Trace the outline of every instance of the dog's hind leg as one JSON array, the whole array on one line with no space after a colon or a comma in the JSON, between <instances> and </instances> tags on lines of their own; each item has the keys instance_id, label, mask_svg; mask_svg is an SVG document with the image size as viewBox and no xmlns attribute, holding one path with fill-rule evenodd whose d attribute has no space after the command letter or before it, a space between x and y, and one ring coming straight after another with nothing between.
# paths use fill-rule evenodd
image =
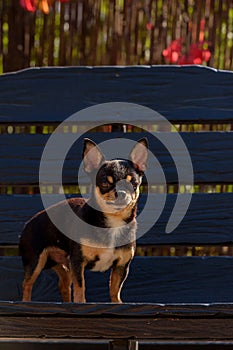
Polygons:
<instances>
[{"instance_id":1,"label":"dog's hind leg","mask_svg":"<svg viewBox=\"0 0 233 350\"><path fill-rule=\"evenodd\" d=\"M71 285L72 281L71 277L71 273L69 269L69 268L62 264L57 264L52 268L57 274L59 278L59 282L58 284L61 295L64 302L71 302Z\"/></svg>"},{"instance_id":2,"label":"dog's hind leg","mask_svg":"<svg viewBox=\"0 0 233 350\"><path fill-rule=\"evenodd\" d=\"M42 253L41 253L39 257L36 265L34 269L32 271L32 267L29 265L24 266L25 272L23 283L22 285L23 291L22 301L27 302L31 301L32 288L37 278L43 269L46 263L48 255L46 249L44 249Z\"/></svg>"}]
</instances>

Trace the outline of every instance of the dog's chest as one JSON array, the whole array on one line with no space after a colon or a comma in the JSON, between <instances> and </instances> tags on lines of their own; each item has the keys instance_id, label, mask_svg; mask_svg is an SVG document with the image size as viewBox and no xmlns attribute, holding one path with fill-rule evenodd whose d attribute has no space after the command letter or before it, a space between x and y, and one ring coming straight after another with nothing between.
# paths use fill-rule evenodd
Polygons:
<instances>
[{"instance_id":1,"label":"dog's chest","mask_svg":"<svg viewBox=\"0 0 233 350\"><path fill-rule=\"evenodd\" d=\"M117 259L115 252L115 250L110 248L103 250L103 251L96 255L96 260L94 263L92 268L90 269L93 271L98 271L102 272L105 271L111 267L116 259Z\"/></svg>"},{"instance_id":2,"label":"dog's chest","mask_svg":"<svg viewBox=\"0 0 233 350\"><path fill-rule=\"evenodd\" d=\"M85 260L87 268L93 271L98 271L103 272L107 270L113 266L115 264L125 265L133 256L134 252L133 248L128 250L122 249L95 247L86 245L82 245L82 247L81 247L84 260Z\"/></svg>"}]
</instances>

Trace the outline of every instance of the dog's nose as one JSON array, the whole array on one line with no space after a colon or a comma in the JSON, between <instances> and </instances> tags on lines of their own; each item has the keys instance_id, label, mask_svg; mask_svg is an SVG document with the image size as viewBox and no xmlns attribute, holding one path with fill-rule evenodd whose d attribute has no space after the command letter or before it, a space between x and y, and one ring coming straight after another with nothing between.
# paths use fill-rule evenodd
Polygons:
<instances>
[{"instance_id":1,"label":"dog's nose","mask_svg":"<svg viewBox=\"0 0 233 350\"><path fill-rule=\"evenodd\" d=\"M125 199L127 194L126 191L122 190L118 190L116 193L116 197L120 200L121 200Z\"/></svg>"}]
</instances>

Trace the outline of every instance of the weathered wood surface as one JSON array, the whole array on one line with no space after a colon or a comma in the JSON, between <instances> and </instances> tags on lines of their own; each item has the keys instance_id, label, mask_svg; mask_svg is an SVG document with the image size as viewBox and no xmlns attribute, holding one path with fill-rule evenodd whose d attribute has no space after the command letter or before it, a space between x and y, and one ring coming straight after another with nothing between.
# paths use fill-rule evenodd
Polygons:
<instances>
[{"instance_id":1,"label":"weathered wood surface","mask_svg":"<svg viewBox=\"0 0 233 350\"><path fill-rule=\"evenodd\" d=\"M102 316L103 318L120 316L129 318L130 317L167 317L172 316L178 318L202 318L207 317L220 319L233 317L233 304L215 303L207 304L200 304L196 303L190 304L166 304L166 305L154 303L125 303L121 304L113 303L64 303L54 302L50 303L46 302L18 302L0 301L0 316L33 316L41 317L45 316L56 317L86 317L91 316L98 317Z\"/></svg>"},{"instance_id":2,"label":"weathered wood surface","mask_svg":"<svg viewBox=\"0 0 233 350\"><path fill-rule=\"evenodd\" d=\"M199 303L185 304L186 303L181 304L175 303L171 304L145 303L125 303L121 304L113 303L80 303L38 302L18 302L0 301L0 317L5 316L21 316L50 317L68 317L72 318L93 316L94 317L124 317L130 318L131 317L168 317L172 316L178 318L202 318L207 317L220 319L233 317L233 303L219 303L203 304Z\"/></svg>"},{"instance_id":3,"label":"weathered wood surface","mask_svg":"<svg viewBox=\"0 0 233 350\"><path fill-rule=\"evenodd\" d=\"M232 292L233 288L232 270L233 262L233 257L135 257L131 265L129 275L122 291L122 298L125 303L155 303L159 304L190 303L228 303L232 304L233 300ZM0 293L0 300L4 301L17 301L21 300L21 285L23 278L23 271L20 257L12 258L1 257L0 262L0 274L1 278ZM98 303L109 302L109 292L108 287L109 281L109 272L101 273L86 271L86 296L88 302ZM34 286L33 293L33 301L61 302L61 298L57 286L57 277L53 271L50 270L42 272ZM14 306L11 311L14 312ZM30 303L28 307L30 310Z\"/></svg>"},{"instance_id":4,"label":"weathered wood surface","mask_svg":"<svg viewBox=\"0 0 233 350\"><path fill-rule=\"evenodd\" d=\"M233 97L233 72L222 71L198 66L169 66L153 66L141 67L83 67L51 68L36 68L0 76L0 103L1 107L0 116L1 122L26 122L30 123L39 122L60 122L72 114L82 109L96 104L117 101L141 104L157 111L172 121L212 121L225 122L232 121Z\"/></svg>"},{"instance_id":5,"label":"weathered wood surface","mask_svg":"<svg viewBox=\"0 0 233 350\"><path fill-rule=\"evenodd\" d=\"M171 144L174 137L174 142L173 155L166 148L166 144L163 145L158 139L150 134L146 133L89 133L79 138L80 134L74 137L77 140L71 148L67 155L63 170L63 183L77 184L77 176L79 169L82 155L83 139L86 135L98 143L113 139L118 143L111 144L103 143L102 147L105 151L107 157L113 158L121 156L127 157L130 151L128 142L126 147L124 141L117 139L121 137L133 140L137 140L143 136L147 136L149 141L150 150L154 156L151 155L147 172L151 184L159 184L163 183L160 171L164 172L167 183L178 183L176 168L178 162L182 166L181 170L184 184L188 184L189 176L186 159L185 147L180 147L177 143L177 133L163 133L164 141ZM208 133L180 133L181 136L189 152L193 163L194 177L195 182L208 183L213 183L232 182L233 174L233 133L214 132ZM39 170L41 157L46 143L49 137L48 135L1 135L0 142L0 184L37 184L39 181ZM56 183L57 168L56 161L60 159L58 154L53 154L53 160L49 157L47 171L45 175L48 183ZM80 174L80 182L86 184L90 182L81 167ZM61 137L59 145L62 144L63 136L66 143L69 138L69 134L65 134ZM154 157L161 163L161 170L155 162ZM174 153L177 158L176 165L174 162Z\"/></svg>"},{"instance_id":6,"label":"weathered wood surface","mask_svg":"<svg viewBox=\"0 0 233 350\"><path fill-rule=\"evenodd\" d=\"M174 206L177 196L176 194L167 194L165 207L160 217L153 227L144 235L138 239L137 245L170 244L227 244L233 242L233 235L232 231L233 223L233 194L229 193L209 194L200 193L193 194L190 206L183 220L177 228L170 234L165 234L165 228ZM43 205L39 195L0 195L0 244L18 244L19 236L24 226L25 222L37 212L43 209ZM145 214L144 219L139 221L139 231L145 227L145 222L150 222L156 213L156 209L149 207ZM141 194L139 201L139 212L144 207L147 195ZM157 194L149 194L154 198L153 202L157 201L160 202L163 195ZM60 197L54 194L55 202L58 202Z\"/></svg>"},{"instance_id":7,"label":"weathered wood surface","mask_svg":"<svg viewBox=\"0 0 233 350\"><path fill-rule=\"evenodd\" d=\"M201 318L191 319L187 318L151 317L132 318L122 317L90 317L80 318L68 317L64 318L59 316L46 318L34 316L29 317L19 316L12 317L4 316L0 318L1 325L0 332L0 337L11 337L34 338L67 338L71 339L75 338L88 339L120 339L124 339L131 338L153 340L213 340L233 340L233 318L219 319Z\"/></svg>"}]
</instances>

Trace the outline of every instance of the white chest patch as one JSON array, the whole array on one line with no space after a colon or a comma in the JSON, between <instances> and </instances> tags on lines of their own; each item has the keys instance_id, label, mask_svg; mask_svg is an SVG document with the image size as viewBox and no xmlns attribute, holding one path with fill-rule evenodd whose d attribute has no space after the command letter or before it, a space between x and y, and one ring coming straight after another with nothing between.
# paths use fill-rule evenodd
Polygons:
<instances>
[{"instance_id":1,"label":"white chest patch","mask_svg":"<svg viewBox=\"0 0 233 350\"><path fill-rule=\"evenodd\" d=\"M87 266L89 265L88 269L90 269L93 271L98 271L103 272L111 268L114 262L117 261L119 265L124 265L130 260L131 260L134 254L134 249L133 245L130 249L121 248L115 249L115 247L107 248L95 246L88 240L82 240L82 244L81 247L83 256L86 262ZM117 228L113 230L118 230ZM115 242L117 240L114 238Z\"/></svg>"},{"instance_id":2,"label":"white chest patch","mask_svg":"<svg viewBox=\"0 0 233 350\"><path fill-rule=\"evenodd\" d=\"M92 271L98 271L103 272L110 268L112 265L115 259L117 258L114 253L114 249L108 249L110 248L106 249L102 253L98 255L99 260L95 262L95 266L92 269Z\"/></svg>"}]
</instances>

